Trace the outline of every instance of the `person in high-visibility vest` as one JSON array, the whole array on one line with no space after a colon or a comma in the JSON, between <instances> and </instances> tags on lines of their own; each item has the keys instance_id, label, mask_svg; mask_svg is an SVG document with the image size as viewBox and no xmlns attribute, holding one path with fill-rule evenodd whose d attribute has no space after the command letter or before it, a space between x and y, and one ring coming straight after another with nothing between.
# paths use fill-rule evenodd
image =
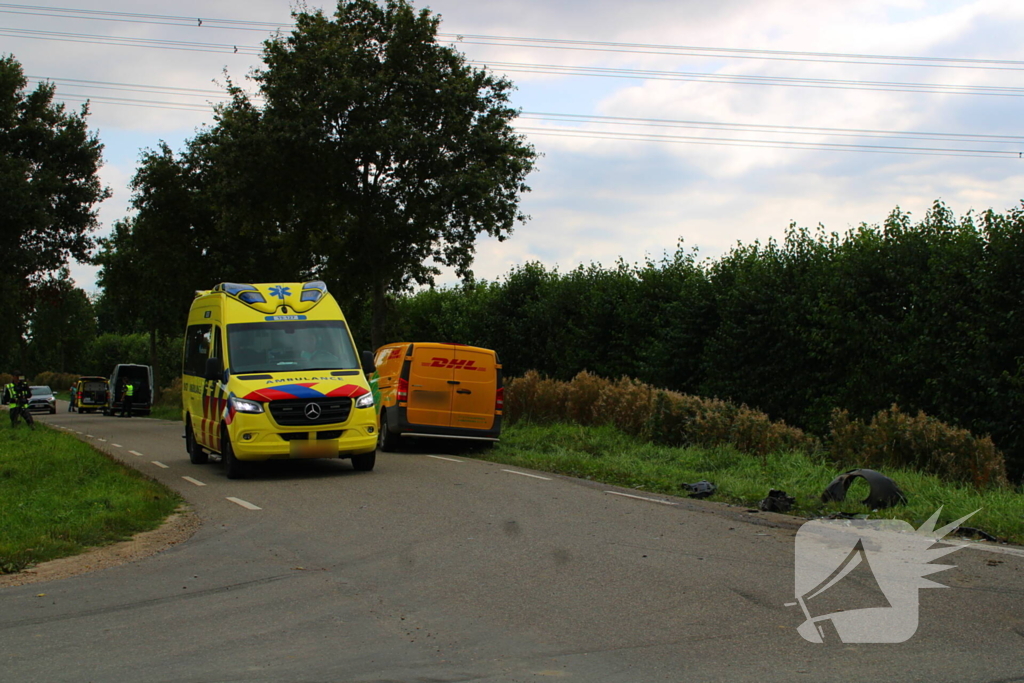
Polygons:
<instances>
[{"instance_id":1,"label":"person in high-visibility vest","mask_svg":"<svg viewBox=\"0 0 1024 683\"><path fill-rule=\"evenodd\" d=\"M15 380L7 385L5 389L9 406L9 412L12 427L16 426L19 417L23 417L26 423L30 428L34 428L34 421L28 409L28 403L31 392L28 384L23 375L19 372L14 372Z\"/></svg>"},{"instance_id":2,"label":"person in high-visibility vest","mask_svg":"<svg viewBox=\"0 0 1024 683\"><path fill-rule=\"evenodd\" d=\"M123 385L122 408L121 417L132 417L132 405L133 401L134 387L132 383L126 380Z\"/></svg>"}]
</instances>

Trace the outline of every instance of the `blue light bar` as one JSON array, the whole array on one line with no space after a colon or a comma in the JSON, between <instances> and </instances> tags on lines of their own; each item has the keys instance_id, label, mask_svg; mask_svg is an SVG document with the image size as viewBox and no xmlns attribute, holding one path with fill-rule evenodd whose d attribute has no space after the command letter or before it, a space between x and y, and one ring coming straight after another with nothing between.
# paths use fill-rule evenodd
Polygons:
<instances>
[{"instance_id":1,"label":"blue light bar","mask_svg":"<svg viewBox=\"0 0 1024 683\"><path fill-rule=\"evenodd\" d=\"M315 290L307 290L302 292L300 299L300 301L310 301L315 302L322 298L323 294L321 291Z\"/></svg>"},{"instance_id":2,"label":"blue light bar","mask_svg":"<svg viewBox=\"0 0 1024 683\"><path fill-rule=\"evenodd\" d=\"M327 287L325 283L321 281L311 281L303 284L302 289L305 290L318 290L323 293L327 293Z\"/></svg>"},{"instance_id":3,"label":"blue light bar","mask_svg":"<svg viewBox=\"0 0 1024 683\"><path fill-rule=\"evenodd\" d=\"M265 303L266 301L262 294L254 290L245 291L238 295L238 298L242 301L249 304L260 303Z\"/></svg>"}]
</instances>

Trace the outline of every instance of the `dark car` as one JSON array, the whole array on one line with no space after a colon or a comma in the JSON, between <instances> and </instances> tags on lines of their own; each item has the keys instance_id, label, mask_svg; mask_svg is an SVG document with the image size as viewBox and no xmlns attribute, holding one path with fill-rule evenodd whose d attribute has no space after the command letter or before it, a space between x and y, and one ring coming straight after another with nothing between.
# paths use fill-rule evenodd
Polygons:
<instances>
[{"instance_id":1,"label":"dark car","mask_svg":"<svg viewBox=\"0 0 1024 683\"><path fill-rule=\"evenodd\" d=\"M31 393L28 404L29 411L45 411L55 415L56 411L56 399L50 387L48 386L30 386Z\"/></svg>"}]
</instances>

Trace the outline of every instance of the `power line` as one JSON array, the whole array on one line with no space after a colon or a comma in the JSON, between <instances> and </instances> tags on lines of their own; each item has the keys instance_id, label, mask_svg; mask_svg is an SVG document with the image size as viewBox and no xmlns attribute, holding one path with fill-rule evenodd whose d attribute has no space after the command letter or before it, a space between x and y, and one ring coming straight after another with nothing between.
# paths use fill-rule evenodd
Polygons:
<instances>
[{"instance_id":1,"label":"power line","mask_svg":"<svg viewBox=\"0 0 1024 683\"><path fill-rule=\"evenodd\" d=\"M868 129L855 129L712 121L668 119L525 111L520 113L518 118L568 123L603 123L612 125L715 130L738 132L761 132L800 135L822 135L834 137L877 137L891 139L926 140L944 140L950 142L977 142L1016 143L1024 141L1024 136L920 131ZM143 94L181 95L188 97L213 97L226 102L230 97L224 90L187 88L78 79L26 76L31 81L37 83L48 81L58 85L65 84L70 87L131 92ZM262 100L261 94L257 93L249 95L256 101Z\"/></svg>"},{"instance_id":2,"label":"power line","mask_svg":"<svg viewBox=\"0 0 1024 683\"><path fill-rule=\"evenodd\" d=\"M676 143L765 148L798 149L814 151L836 151L884 153L936 156L970 157L979 158L1019 158L1020 152L997 150L944 148L927 148L877 145L853 145L815 142L811 143L777 140L739 140L731 138L714 138L690 136L676 136L626 133L610 131L595 131L579 132L567 129L554 129L521 127L517 128L518 132L559 137L630 141Z\"/></svg>"},{"instance_id":3,"label":"power line","mask_svg":"<svg viewBox=\"0 0 1024 683\"><path fill-rule=\"evenodd\" d=\"M1002 144L1017 144L1024 140L1024 136L938 132L932 131L901 131L870 129L847 129L801 126L621 117L544 112L522 112L519 117L526 120L552 121L558 123L595 123L626 127L709 130L736 133L770 134L901 140L915 142L930 141ZM904 147L879 145L828 143L819 141L807 142L792 140L761 140L745 138L718 138L642 133L574 128L533 128L520 126L518 130L540 135L657 142L727 143L731 145L782 146L799 149L822 149L852 151L887 151L895 153L916 153L969 154L973 156L1005 157L1020 153L1012 150ZM72 79L29 77L36 82L47 80L56 84L65 83L74 88L121 91L150 95L163 95L193 97L215 97L222 103L230 98L222 91ZM210 107L200 107L197 103L137 99L76 92L62 93L63 99L77 101L91 100L99 104L140 106L210 113Z\"/></svg>"},{"instance_id":4,"label":"power line","mask_svg":"<svg viewBox=\"0 0 1024 683\"><path fill-rule=\"evenodd\" d=\"M1024 96L1024 88L989 86L976 86L873 81L822 79L745 75L715 74L688 72L660 71L619 68L568 66L467 60L472 64L506 72L619 78L641 80L697 81L705 82L740 85L764 85L813 88L878 91L932 94L982 95L1008 96L1017 97Z\"/></svg>"},{"instance_id":5,"label":"power line","mask_svg":"<svg viewBox=\"0 0 1024 683\"><path fill-rule=\"evenodd\" d=\"M659 45L651 44L556 39L440 33L436 35L463 44L607 52L652 55L665 55L788 61L823 63L942 68L957 68L1003 70L1024 70L1024 61L939 57L918 57L910 56L812 52L716 47Z\"/></svg>"},{"instance_id":6,"label":"power line","mask_svg":"<svg viewBox=\"0 0 1024 683\"><path fill-rule=\"evenodd\" d=\"M845 137L877 137L893 139L961 141L966 142L997 142L1012 143L1024 141L1024 136L936 132L924 131L892 131L873 129L847 129L769 124L762 124L656 119L556 113L522 112L519 118L563 122L591 122L610 123L618 125L700 129L745 132L766 132L790 134L823 135Z\"/></svg>"},{"instance_id":7,"label":"power line","mask_svg":"<svg viewBox=\"0 0 1024 683\"><path fill-rule=\"evenodd\" d=\"M505 72L568 76L580 76L654 80L691 81L739 85L758 85L914 93L1024 97L1024 88L874 81L801 78L769 76L714 74L690 72L644 70L629 68L588 67L467 60L473 65L498 69ZM259 55L262 48L251 46L117 37L29 30L25 29L0 29L0 34L15 37L26 36L39 39L161 49L252 55Z\"/></svg>"},{"instance_id":8,"label":"power line","mask_svg":"<svg viewBox=\"0 0 1024 683\"><path fill-rule=\"evenodd\" d=\"M946 57L928 57L858 53L841 53L638 43L452 33L438 33L436 37L455 41L463 44L641 54L709 57L869 65L1009 70L1024 70L1024 61ZM125 23L152 24L186 27L228 29L265 32L294 28L295 24L173 15L165 15L51 7L31 5L0 3L0 13L79 19L114 21Z\"/></svg>"}]
</instances>

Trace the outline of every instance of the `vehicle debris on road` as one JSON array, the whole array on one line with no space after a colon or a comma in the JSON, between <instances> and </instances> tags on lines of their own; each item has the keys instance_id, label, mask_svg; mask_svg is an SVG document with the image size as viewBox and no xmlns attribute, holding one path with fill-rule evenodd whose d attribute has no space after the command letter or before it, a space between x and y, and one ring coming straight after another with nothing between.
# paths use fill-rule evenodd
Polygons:
<instances>
[{"instance_id":1,"label":"vehicle debris on road","mask_svg":"<svg viewBox=\"0 0 1024 683\"><path fill-rule=\"evenodd\" d=\"M766 497L759 502L759 509L763 511L784 513L789 511L795 503L795 497L789 496L782 490L771 489Z\"/></svg>"},{"instance_id":2,"label":"vehicle debris on road","mask_svg":"<svg viewBox=\"0 0 1024 683\"><path fill-rule=\"evenodd\" d=\"M823 502L836 501L844 501L848 490L853 480L859 477L864 479L868 482L870 489L869 495L862 503L874 509L879 509L907 503L907 498L892 479L874 470L868 469L855 469L837 476L826 488L821 497Z\"/></svg>"}]
</instances>

